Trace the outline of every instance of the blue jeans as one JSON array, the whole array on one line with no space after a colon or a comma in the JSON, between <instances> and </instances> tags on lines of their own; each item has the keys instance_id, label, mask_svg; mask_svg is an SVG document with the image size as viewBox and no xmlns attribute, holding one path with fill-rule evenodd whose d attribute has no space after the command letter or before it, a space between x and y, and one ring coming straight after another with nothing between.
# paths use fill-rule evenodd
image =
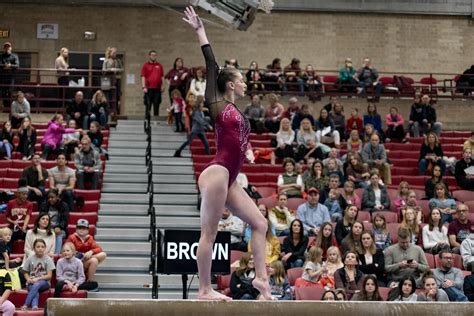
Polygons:
<instances>
[{"instance_id":1,"label":"blue jeans","mask_svg":"<svg viewBox=\"0 0 474 316\"><path fill-rule=\"evenodd\" d=\"M61 234L57 235L56 236L55 245L55 249L54 254L60 254L61 252L62 244L63 240L66 236L66 232L62 230L61 229Z\"/></svg>"},{"instance_id":2,"label":"blue jeans","mask_svg":"<svg viewBox=\"0 0 474 316\"><path fill-rule=\"evenodd\" d=\"M284 229L286 230L282 230L280 231L276 230L276 234L274 234L278 237L283 236L288 236L290 231L288 230L290 229Z\"/></svg>"},{"instance_id":3,"label":"blue jeans","mask_svg":"<svg viewBox=\"0 0 474 316\"><path fill-rule=\"evenodd\" d=\"M205 133L199 133L192 131L187 140L187 141L182 144L177 151L177 152L181 153L181 152L186 146L190 145L195 137L198 136L203 144L205 149L205 153L208 155L210 154L209 145L209 144L205 135Z\"/></svg>"},{"instance_id":4,"label":"blue jeans","mask_svg":"<svg viewBox=\"0 0 474 316\"><path fill-rule=\"evenodd\" d=\"M11 158L12 145L11 144L7 142L7 143L2 142L4 141L0 141L0 149L4 148L6 155L6 157Z\"/></svg>"},{"instance_id":5,"label":"blue jeans","mask_svg":"<svg viewBox=\"0 0 474 316\"><path fill-rule=\"evenodd\" d=\"M304 267L303 266L304 262L303 259L296 259L296 260L290 263L290 268Z\"/></svg>"},{"instance_id":6,"label":"blue jeans","mask_svg":"<svg viewBox=\"0 0 474 316\"><path fill-rule=\"evenodd\" d=\"M429 162L425 159L421 159L419 162L419 175L425 175L426 170ZM443 159L436 161L435 165L439 165L441 169L441 174L444 175L445 173L446 165Z\"/></svg>"},{"instance_id":7,"label":"blue jeans","mask_svg":"<svg viewBox=\"0 0 474 316\"><path fill-rule=\"evenodd\" d=\"M33 284L28 284L27 288L28 290L28 294L24 304L24 306L30 306L30 304L32 308L36 308L38 307L39 299L40 292L49 289L50 285L47 281L43 280L39 280Z\"/></svg>"},{"instance_id":8,"label":"blue jeans","mask_svg":"<svg viewBox=\"0 0 474 316\"><path fill-rule=\"evenodd\" d=\"M463 302L467 302L468 300L468 299L463 292L459 289L453 286L448 288L443 288L443 289L447 294L449 298L450 301Z\"/></svg>"},{"instance_id":9,"label":"blue jeans","mask_svg":"<svg viewBox=\"0 0 474 316\"><path fill-rule=\"evenodd\" d=\"M69 211L72 212L74 211L74 198L73 191L68 189L64 190L63 190L60 197L68 206L69 207Z\"/></svg>"}]
</instances>

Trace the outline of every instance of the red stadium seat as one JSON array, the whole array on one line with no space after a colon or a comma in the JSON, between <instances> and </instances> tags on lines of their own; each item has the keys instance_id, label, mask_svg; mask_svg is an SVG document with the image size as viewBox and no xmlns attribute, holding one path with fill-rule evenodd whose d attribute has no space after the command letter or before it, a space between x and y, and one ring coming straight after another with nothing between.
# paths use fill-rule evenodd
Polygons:
<instances>
[{"instance_id":1,"label":"red stadium seat","mask_svg":"<svg viewBox=\"0 0 474 316\"><path fill-rule=\"evenodd\" d=\"M98 218L98 217L97 213L93 212L70 212L69 214L69 218L68 223L72 225L76 224L79 219L84 219L88 220L89 224L96 225Z\"/></svg>"},{"instance_id":2,"label":"red stadium seat","mask_svg":"<svg viewBox=\"0 0 474 316\"><path fill-rule=\"evenodd\" d=\"M433 255L434 254L428 253L425 252L425 256L428 264L431 269L435 269L436 267L435 259Z\"/></svg>"},{"instance_id":3,"label":"red stadium seat","mask_svg":"<svg viewBox=\"0 0 474 316\"><path fill-rule=\"evenodd\" d=\"M396 223L388 223L387 225L387 229L391 236L392 244L394 244L398 242L398 230L400 226L400 224Z\"/></svg>"},{"instance_id":4,"label":"red stadium seat","mask_svg":"<svg viewBox=\"0 0 474 316\"><path fill-rule=\"evenodd\" d=\"M217 290L222 292L223 291L230 288L231 273L227 275L217 275L216 279L217 283Z\"/></svg>"},{"instance_id":5,"label":"red stadium seat","mask_svg":"<svg viewBox=\"0 0 474 316\"><path fill-rule=\"evenodd\" d=\"M23 169L19 169L9 168L7 170L7 177L10 178L18 179L20 178L23 171Z\"/></svg>"},{"instance_id":6,"label":"red stadium seat","mask_svg":"<svg viewBox=\"0 0 474 316\"><path fill-rule=\"evenodd\" d=\"M460 201L464 202L469 201L474 201L474 193L473 191L463 190L458 190L451 192L453 193L453 197Z\"/></svg>"},{"instance_id":7,"label":"red stadium seat","mask_svg":"<svg viewBox=\"0 0 474 316\"><path fill-rule=\"evenodd\" d=\"M14 290L16 291L12 291L8 299L10 301L16 306L19 307L23 306L24 303L26 299L28 292L27 290ZM39 306L40 308L44 308L46 300L50 297L50 292L51 291L48 290L40 292L39 302ZM31 315L29 310L27 315ZM41 316L43 314L42 310L41 312Z\"/></svg>"},{"instance_id":8,"label":"red stadium seat","mask_svg":"<svg viewBox=\"0 0 474 316\"><path fill-rule=\"evenodd\" d=\"M305 199L301 198L292 198L288 199L287 207L292 210L296 210L300 205L306 203L307 201Z\"/></svg>"},{"instance_id":9,"label":"red stadium seat","mask_svg":"<svg viewBox=\"0 0 474 316\"><path fill-rule=\"evenodd\" d=\"M31 166L32 163L30 161L16 160L12 160L12 163L11 168L18 169L22 169L22 170L26 168L27 167ZM44 168L43 162L42 165Z\"/></svg>"},{"instance_id":10,"label":"red stadium seat","mask_svg":"<svg viewBox=\"0 0 474 316\"><path fill-rule=\"evenodd\" d=\"M275 198L270 196L270 197L259 199L258 203L266 205L268 209L272 208L278 205L278 200Z\"/></svg>"},{"instance_id":11,"label":"red stadium seat","mask_svg":"<svg viewBox=\"0 0 474 316\"><path fill-rule=\"evenodd\" d=\"M389 292L390 292L391 288L385 287L379 287L379 293L383 300L383 301L387 301Z\"/></svg>"},{"instance_id":12,"label":"red stadium seat","mask_svg":"<svg viewBox=\"0 0 474 316\"><path fill-rule=\"evenodd\" d=\"M78 209L76 209L76 212L92 212L97 214L99 209L99 201L85 201L84 205L82 208Z\"/></svg>"},{"instance_id":13,"label":"red stadium seat","mask_svg":"<svg viewBox=\"0 0 474 316\"><path fill-rule=\"evenodd\" d=\"M74 293L73 293L69 291L61 291L60 298L77 298L75 299L87 298L87 291L83 290L81 290ZM51 297L53 297L55 292L54 289L50 289L50 293Z\"/></svg>"},{"instance_id":14,"label":"red stadium seat","mask_svg":"<svg viewBox=\"0 0 474 316\"><path fill-rule=\"evenodd\" d=\"M385 218L387 224L390 223L397 223L399 222L398 218L398 214L396 212L386 211L377 211L372 214L372 218L373 217L377 214L382 214Z\"/></svg>"},{"instance_id":15,"label":"red stadium seat","mask_svg":"<svg viewBox=\"0 0 474 316\"><path fill-rule=\"evenodd\" d=\"M12 160L0 160L0 170L5 170L12 167Z\"/></svg>"},{"instance_id":16,"label":"red stadium seat","mask_svg":"<svg viewBox=\"0 0 474 316\"><path fill-rule=\"evenodd\" d=\"M463 202L468 206L470 214L474 214L474 201L466 201L468 202Z\"/></svg>"},{"instance_id":17,"label":"red stadium seat","mask_svg":"<svg viewBox=\"0 0 474 316\"><path fill-rule=\"evenodd\" d=\"M12 249L12 253L17 254L24 254L24 247L25 241L20 239L14 242Z\"/></svg>"},{"instance_id":18,"label":"red stadium seat","mask_svg":"<svg viewBox=\"0 0 474 316\"><path fill-rule=\"evenodd\" d=\"M366 222L370 222L372 221L370 212L366 211L359 211L357 217L358 220L364 222L364 226Z\"/></svg>"},{"instance_id":19,"label":"red stadium seat","mask_svg":"<svg viewBox=\"0 0 474 316\"><path fill-rule=\"evenodd\" d=\"M256 188L258 192L264 199L264 197L268 197L271 196L276 193L276 192L275 188L271 187L260 186Z\"/></svg>"},{"instance_id":20,"label":"red stadium seat","mask_svg":"<svg viewBox=\"0 0 474 316\"><path fill-rule=\"evenodd\" d=\"M85 190L75 189L74 192L74 194L76 198L80 196L84 198L85 201L99 201L101 193L100 190Z\"/></svg>"},{"instance_id":21,"label":"red stadium seat","mask_svg":"<svg viewBox=\"0 0 474 316\"><path fill-rule=\"evenodd\" d=\"M320 286L313 286L309 287L295 288L295 299L298 300L319 301L325 291L325 288Z\"/></svg>"},{"instance_id":22,"label":"red stadium seat","mask_svg":"<svg viewBox=\"0 0 474 316\"><path fill-rule=\"evenodd\" d=\"M13 190L11 189L15 189L15 191L18 187L18 180L20 179L14 178L16 179L10 178L4 178L3 181L3 188Z\"/></svg>"},{"instance_id":23,"label":"red stadium seat","mask_svg":"<svg viewBox=\"0 0 474 316\"><path fill-rule=\"evenodd\" d=\"M322 78L323 87L323 91L328 92L335 92L339 90L339 88L337 84L336 83L338 79L338 77L337 76L329 75L324 75Z\"/></svg>"},{"instance_id":24,"label":"red stadium seat","mask_svg":"<svg viewBox=\"0 0 474 316\"><path fill-rule=\"evenodd\" d=\"M287 275L289 284L292 286L294 286L296 279L300 278L302 276L303 272L304 271L302 267L298 267L296 268L291 268L287 270Z\"/></svg>"}]
</instances>

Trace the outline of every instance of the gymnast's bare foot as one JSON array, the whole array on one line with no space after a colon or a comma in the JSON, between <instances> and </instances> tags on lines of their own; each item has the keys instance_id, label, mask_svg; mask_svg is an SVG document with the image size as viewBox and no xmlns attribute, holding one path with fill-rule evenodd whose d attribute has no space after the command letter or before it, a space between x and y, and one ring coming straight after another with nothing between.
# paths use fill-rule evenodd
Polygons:
<instances>
[{"instance_id":1,"label":"gymnast's bare foot","mask_svg":"<svg viewBox=\"0 0 474 316\"><path fill-rule=\"evenodd\" d=\"M252 282L253 287L258 290L260 293L258 300L274 300L274 298L272 297L268 281L261 279L260 279L256 277Z\"/></svg>"},{"instance_id":2,"label":"gymnast's bare foot","mask_svg":"<svg viewBox=\"0 0 474 316\"><path fill-rule=\"evenodd\" d=\"M198 300L208 300L227 301L232 301L232 298L218 292L212 289L208 290L202 291L199 291L198 296Z\"/></svg>"}]
</instances>

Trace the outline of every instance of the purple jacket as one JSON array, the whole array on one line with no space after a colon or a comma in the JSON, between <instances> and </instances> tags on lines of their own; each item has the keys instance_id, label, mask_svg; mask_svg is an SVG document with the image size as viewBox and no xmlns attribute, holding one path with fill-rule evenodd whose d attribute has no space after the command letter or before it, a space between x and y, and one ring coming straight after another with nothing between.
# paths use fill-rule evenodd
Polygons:
<instances>
[{"instance_id":1,"label":"purple jacket","mask_svg":"<svg viewBox=\"0 0 474 316\"><path fill-rule=\"evenodd\" d=\"M48 124L48 128L44 135L42 142L42 144L46 144L50 145L53 149L57 149L56 148L62 141L63 134L74 133L76 129L70 128L65 128L61 125L54 121L49 121Z\"/></svg>"}]
</instances>

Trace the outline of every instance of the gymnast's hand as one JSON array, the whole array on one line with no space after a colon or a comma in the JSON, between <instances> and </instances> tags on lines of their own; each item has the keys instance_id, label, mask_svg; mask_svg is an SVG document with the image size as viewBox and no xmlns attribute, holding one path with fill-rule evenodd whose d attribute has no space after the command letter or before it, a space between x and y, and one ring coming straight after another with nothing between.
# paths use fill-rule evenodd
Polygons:
<instances>
[{"instance_id":1,"label":"gymnast's hand","mask_svg":"<svg viewBox=\"0 0 474 316\"><path fill-rule=\"evenodd\" d=\"M247 160L250 164L254 164L255 162L255 158L252 150L250 149L249 148L246 152L246 158Z\"/></svg>"},{"instance_id":2,"label":"gymnast's hand","mask_svg":"<svg viewBox=\"0 0 474 316\"><path fill-rule=\"evenodd\" d=\"M195 12L193 6L189 6L185 9L184 13L186 17L182 19L189 24L197 33L200 29L204 30L204 27L202 22L198 15Z\"/></svg>"}]
</instances>

